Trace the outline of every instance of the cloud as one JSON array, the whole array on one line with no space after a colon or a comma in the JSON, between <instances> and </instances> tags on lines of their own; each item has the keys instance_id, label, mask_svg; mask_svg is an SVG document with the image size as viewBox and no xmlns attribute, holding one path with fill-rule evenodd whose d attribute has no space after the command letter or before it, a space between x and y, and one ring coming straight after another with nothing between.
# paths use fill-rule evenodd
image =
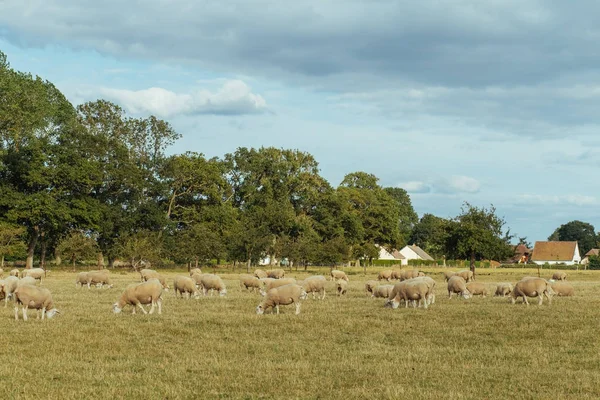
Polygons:
<instances>
[{"instance_id":1,"label":"cloud","mask_svg":"<svg viewBox=\"0 0 600 400\"><path fill-rule=\"evenodd\" d=\"M207 90L199 90L189 93L177 93L161 88L155 87L137 91L109 88L104 88L100 90L101 95L122 105L130 112L135 114L150 113L165 117L170 117L178 115L210 114L231 115L262 113L267 111L267 102L259 95L252 93L250 87L240 80L230 80L225 82L223 86L214 93Z\"/></svg>"},{"instance_id":2,"label":"cloud","mask_svg":"<svg viewBox=\"0 0 600 400\"><path fill-rule=\"evenodd\" d=\"M447 185L453 192L474 193L479 192L481 186L478 180L467 176L453 176L447 181Z\"/></svg>"},{"instance_id":3,"label":"cloud","mask_svg":"<svg viewBox=\"0 0 600 400\"><path fill-rule=\"evenodd\" d=\"M480 191L481 185L479 181L471 177L459 175L454 175L446 178L439 178L428 181L409 181L396 185L399 187L404 188L407 192L416 194L431 193L436 193L448 195L463 193L476 193Z\"/></svg>"},{"instance_id":4,"label":"cloud","mask_svg":"<svg viewBox=\"0 0 600 400\"><path fill-rule=\"evenodd\" d=\"M400 183L396 186L405 189L407 192L412 193L428 193L432 190L431 186L424 182L420 181L409 181L404 183Z\"/></svg>"},{"instance_id":5,"label":"cloud","mask_svg":"<svg viewBox=\"0 0 600 400\"><path fill-rule=\"evenodd\" d=\"M517 196L517 204L534 205L540 205L544 206L549 205L564 205L587 206L595 206L599 204L598 198L592 196L575 194L571 195L549 195L527 194L522 194Z\"/></svg>"}]
</instances>

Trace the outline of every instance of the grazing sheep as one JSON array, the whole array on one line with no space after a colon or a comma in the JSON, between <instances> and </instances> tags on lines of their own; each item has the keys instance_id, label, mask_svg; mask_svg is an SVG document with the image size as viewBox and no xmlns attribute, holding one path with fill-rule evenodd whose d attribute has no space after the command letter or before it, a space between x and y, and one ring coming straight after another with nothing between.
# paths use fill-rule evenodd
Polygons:
<instances>
[{"instance_id":1,"label":"grazing sheep","mask_svg":"<svg viewBox=\"0 0 600 400\"><path fill-rule=\"evenodd\" d=\"M192 279L195 283L197 287L200 287L201 283L201 278L206 274L200 274L196 273L191 276Z\"/></svg>"},{"instance_id":2,"label":"grazing sheep","mask_svg":"<svg viewBox=\"0 0 600 400\"><path fill-rule=\"evenodd\" d=\"M372 292L372 297L377 298L388 298L394 287L394 285L382 285L375 287Z\"/></svg>"},{"instance_id":3,"label":"grazing sheep","mask_svg":"<svg viewBox=\"0 0 600 400\"><path fill-rule=\"evenodd\" d=\"M264 314L265 311L270 308L275 308L277 314L279 314L279 305L286 305L295 304L296 308L296 315L300 314L301 300L307 299L307 294L301 286L296 284L290 284L271 289L267 292L264 300L257 306L256 311L258 315Z\"/></svg>"},{"instance_id":4,"label":"grazing sheep","mask_svg":"<svg viewBox=\"0 0 600 400\"><path fill-rule=\"evenodd\" d=\"M52 297L50 291L46 288L42 288L31 285L20 285L14 290L15 300L15 320L18 320L18 306L21 305L23 321L27 321L27 309L32 308L38 310L38 319L39 317L39 311L41 308L42 314L42 320L47 316L49 319L59 312L54 306Z\"/></svg>"},{"instance_id":5,"label":"grazing sheep","mask_svg":"<svg viewBox=\"0 0 600 400\"><path fill-rule=\"evenodd\" d=\"M202 274L202 272L200 268L193 268L191 269L190 269L189 273L190 277L194 275L195 274Z\"/></svg>"},{"instance_id":6,"label":"grazing sheep","mask_svg":"<svg viewBox=\"0 0 600 400\"><path fill-rule=\"evenodd\" d=\"M341 279L346 280L344 281L349 282L349 280L345 272L337 270L331 270L330 275L332 281L335 281Z\"/></svg>"},{"instance_id":7,"label":"grazing sheep","mask_svg":"<svg viewBox=\"0 0 600 400\"><path fill-rule=\"evenodd\" d=\"M567 275L565 272L561 271L554 272L552 279L555 280L562 281L567 279Z\"/></svg>"},{"instance_id":8,"label":"grazing sheep","mask_svg":"<svg viewBox=\"0 0 600 400\"><path fill-rule=\"evenodd\" d=\"M483 297L486 297L489 293L487 286L484 283L480 282L470 282L465 285L473 297L474 296L479 295Z\"/></svg>"},{"instance_id":9,"label":"grazing sheep","mask_svg":"<svg viewBox=\"0 0 600 400\"><path fill-rule=\"evenodd\" d=\"M19 280L18 285L18 286L23 285L33 285L35 286L37 282L35 278L27 276Z\"/></svg>"},{"instance_id":10,"label":"grazing sheep","mask_svg":"<svg viewBox=\"0 0 600 400\"><path fill-rule=\"evenodd\" d=\"M23 277L31 277L35 279L40 281L40 285L42 285L42 279L45 275L45 270L41 268L33 268L31 269L25 269L23 272Z\"/></svg>"},{"instance_id":11,"label":"grazing sheep","mask_svg":"<svg viewBox=\"0 0 600 400\"><path fill-rule=\"evenodd\" d=\"M573 296L574 294L574 288L571 283L564 281L559 281L555 282L551 282L551 287L554 292L557 296Z\"/></svg>"},{"instance_id":12,"label":"grazing sheep","mask_svg":"<svg viewBox=\"0 0 600 400\"><path fill-rule=\"evenodd\" d=\"M368 296L373 294L373 290L379 285L379 282L375 280L370 280L365 283L365 287L366 295Z\"/></svg>"},{"instance_id":13,"label":"grazing sheep","mask_svg":"<svg viewBox=\"0 0 600 400\"><path fill-rule=\"evenodd\" d=\"M85 284L87 284L87 276L88 272L81 272L77 275L76 280L76 289L78 286L81 287Z\"/></svg>"},{"instance_id":14,"label":"grazing sheep","mask_svg":"<svg viewBox=\"0 0 600 400\"><path fill-rule=\"evenodd\" d=\"M240 287L247 289L245 290L250 290L250 288L253 292L256 290L260 290L261 286L261 282L256 276L250 275L242 275L240 278Z\"/></svg>"},{"instance_id":15,"label":"grazing sheep","mask_svg":"<svg viewBox=\"0 0 600 400\"><path fill-rule=\"evenodd\" d=\"M527 277L516 283L512 292L511 300L514 305L517 298L522 297L525 304L530 305L526 297L539 297L538 305L542 305L544 295L548 299L548 303L551 304L552 300L552 295L554 292L549 282L541 278Z\"/></svg>"},{"instance_id":16,"label":"grazing sheep","mask_svg":"<svg viewBox=\"0 0 600 400\"><path fill-rule=\"evenodd\" d=\"M158 307L158 314L162 314L162 296L163 286L158 279L149 279L148 281L141 283L131 284L127 286L117 302L113 304L113 311L116 315L121 312L125 305L132 305L132 314L136 313L136 307L140 308L145 315L149 313L144 309L143 304L151 304L151 308L149 314L153 314L156 306Z\"/></svg>"},{"instance_id":17,"label":"grazing sheep","mask_svg":"<svg viewBox=\"0 0 600 400\"><path fill-rule=\"evenodd\" d=\"M500 296L505 297L511 293L513 289L513 285L510 283L499 283L496 287L495 296Z\"/></svg>"},{"instance_id":18,"label":"grazing sheep","mask_svg":"<svg viewBox=\"0 0 600 400\"><path fill-rule=\"evenodd\" d=\"M276 279L280 279L284 278L285 274L285 271L282 269L274 269L266 271L267 275L267 277Z\"/></svg>"},{"instance_id":19,"label":"grazing sheep","mask_svg":"<svg viewBox=\"0 0 600 400\"><path fill-rule=\"evenodd\" d=\"M183 298L185 293L188 299L192 297L199 298L198 290L195 282L191 277L185 276L176 276L174 279L173 289L174 288L176 298L178 295Z\"/></svg>"},{"instance_id":20,"label":"grazing sheep","mask_svg":"<svg viewBox=\"0 0 600 400\"><path fill-rule=\"evenodd\" d=\"M285 285L290 284L297 284L296 280L293 278L284 278L282 279L274 279L271 281L265 284L265 290L260 293L264 296L270 289L271 289Z\"/></svg>"},{"instance_id":21,"label":"grazing sheep","mask_svg":"<svg viewBox=\"0 0 600 400\"><path fill-rule=\"evenodd\" d=\"M269 278L268 277L264 278L259 278L264 288L272 282L277 280L273 278Z\"/></svg>"},{"instance_id":22,"label":"grazing sheep","mask_svg":"<svg viewBox=\"0 0 600 400\"><path fill-rule=\"evenodd\" d=\"M420 276L424 276L425 274L421 272L417 269L414 269L410 270L402 270L400 273L400 281L416 278Z\"/></svg>"},{"instance_id":23,"label":"grazing sheep","mask_svg":"<svg viewBox=\"0 0 600 400\"><path fill-rule=\"evenodd\" d=\"M416 308L420 302L426 310L428 307L428 303L427 298L430 291L430 286L424 279L412 279L399 282L395 284L392 291L388 297L388 299L384 305L386 307L397 308L403 299L405 303L405 307L408 307L408 302L412 300L414 308Z\"/></svg>"},{"instance_id":24,"label":"grazing sheep","mask_svg":"<svg viewBox=\"0 0 600 400\"><path fill-rule=\"evenodd\" d=\"M202 274L200 281L200 287L205 297L209 290L212 297L213 291L217 291L221 297L225 296L227 293L226 287L224 283L220 277L216 275L212 274Z\"/></svg>"},{"instance_id":25,"label":"grazing sheep","mask_svg":"<svg viewBox=\"0 0 600 400\"><path fill-rule=\"evenodd\" d=\"M379 272L377 280L382 281L380 280L385 280L389 282L392 278L393 271L391 269L389 270L384 270Z\"/></svg>"},{"instance_id":26,"label":"grazing sheep","mask_svg":"<svg viewBox=\"0 0 600 400\"><path fill-rule=\"evenodd\" d=\"M392 280L399 280L401 276L401 270L392 270L391 279Z\"/></svg>"},{"instance_id":27,"label":"grazing sheep","mask_svg":"<svg viewBox=\"0 0 600 400\"><path fill-rule=\"evenodd\" d=\"M348 282L347 282L343 280L337 280L336 283L337 296L344 295L347 293L347 288Z\"/></svg>"},{"instance_id":28,"label":"grazing sheep","mask_svg":"<svg viewBox=\"0 0 600 400\"><path fill-rule=\"evenodd\" d=\"M105 285L109 288L113 287L110 277L110 272L107 270L100 270L96 271L89 271L87 274L87 280L86 282L89 290L92 284L96 285L99 288Z\"/></svg>"},{"instance_id":29,"label":"grazing sheep","mask_svg":"<svg viewBox=\"0 0 600 400\"><path fill-rule=\"evenodd\" d=\"M456 293L460 295L464 298L467 299L471 297L471 294L467 288L465 279L461 275L456 274L449 279L447 283L448 294L450 299L452 297L452 293Z\"/></svg>"},{"instance_id":30,"label":"grazing sheep","mask_svg":"<svg viewBox=\"0 0 600 400\"><path fill-rule=\"evenodd\" d=\"M165 291L169 291L169 287L164 277L156 271L151 269L143 269L139 271L141 279L141 282L147 281L150 279L158 279L161 284L163 285L163 289L165 289Z\"/></svg>"},{"instance_id":31,"label":"grazing sheep","mask_svg":"<svg viewBox=\"0 0 600 400\"><path fill-rule=\"evenodd\" d=\"M443 272L442 272L444 276L445 281L447 282L451 277L455 275L455 272L451 271L445 271Z\"/></svg>"},{"instance_id":32,"label":"grazing sheep","mask_svg":"<svg viewBox=\"0 0 600 400\"><path fill-rule=\"evenodd\" d=\"M419 276L421 277L413 278L413 280L421 280L427 283L429 290L427 294L427 303L430 305L435 303L436 296L435 295L435 289L436 283L434 279L428 276Z\"/></svg>"},{"instance_id":33,"label":"grazing sheep","mask_svg":"<svg viewBox=\"0 0 600 400\"><path fill-rule=\"evenodd\" d=\"M0 290L4 295L5 304L5 308L7 307L7 303L8 299L13 297L14 292L18 286L19 282L18 278L14 276L9 276L0 282Z\"/></svg>"},{"instance_id":34,"label":"grazing sheep","mask_svg":"<svg viewBox=\"0 0 600 400\"><path fill-rule=\"evenodd\" d=\"M321 294L321 300L325 299L325 292L326 278L320 274L316 276L311 276L307 278L300 284L307 293L312 293L314 300L317 294Z\"/></svg>"},{"instance_id":35,"label":"grazing sheep","mask_svg":"<svg viewBox=\"0 0 600 400\"><path fill-rule=\"evenodd\" d=\"M254 272L254 276L260 279L268 277L267 272L261 269L256 269Z\"/></svg>"},{"instance_id":36,"label":"grazing sheep","mask_svg":"<svg viewBox=\"0 0 600 400\"><path fill-rule=\"evenodd\" d=\"M473 272L470 270L464 270L457 272L455 275L461 276L467 283L472 281L473 280L474 280Z\"/></svg>"},{"instance_id":37,"label":"grazing sheep","mask_svg":"<svg viewBox=\"0 0 600 400\"><path fill-rule=\"evenodd\" d=\"M17 268L13 269L9 272L10 276L12 276L19 277L20 273L19 269L15 269Z\"/></svg>"}]
</instances>

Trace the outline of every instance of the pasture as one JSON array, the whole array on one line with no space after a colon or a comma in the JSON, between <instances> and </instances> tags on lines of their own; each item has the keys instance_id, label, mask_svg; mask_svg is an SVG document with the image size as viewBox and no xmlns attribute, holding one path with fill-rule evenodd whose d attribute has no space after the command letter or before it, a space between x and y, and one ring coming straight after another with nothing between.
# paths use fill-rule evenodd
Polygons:
<instances>
[{"instance_id":1,"label":"pasture","mask_svg":"<svg viewBox=\"0 0 600 400\"><path fill-rule=\"evenodd\" d=\"M255 308L263 297L240 289L237 274L219 271L229 289L226 298L175 299L173 289L163 294L163 315L131 315L129 305L117 316L110 309L126 285L139 280L139 273L112 271L114 289L75 288L75 272L53 271L45 281L61 314L51 320L39 321L31 311L29 321L15 321L13 308L0 306L0 323L4 338L0 368L0 392L3 398L126 398L165 399L208 398L281 399L343 398L478 399L507 398L539 399L600 399L600 271L567 271L576 289L575 298L554 298L551 306L513 304L506 298L448 299L440 269L421 269L437 280L437 301L428 309L384 309L382 300L365 296L364 281L376 278L379 269L373 267L365 277L360 269L345 269L351 279L346 297L335 297L333 282L328 282L327 297L322 301L309 298L303 302L301 315L295 316L293 306L281 306L281 314L255 315ZM537 270L479 270L477 280L485 282L515 282L525 275L537 275ZM161 270L170 284L176 274L187 275L187 271ZM289 275L301 279L309 274L292 271ZM329 268L308 271L328 275ZM543 271L543 277L549 278L552 271Z\"/></svg>"}]
</instances>

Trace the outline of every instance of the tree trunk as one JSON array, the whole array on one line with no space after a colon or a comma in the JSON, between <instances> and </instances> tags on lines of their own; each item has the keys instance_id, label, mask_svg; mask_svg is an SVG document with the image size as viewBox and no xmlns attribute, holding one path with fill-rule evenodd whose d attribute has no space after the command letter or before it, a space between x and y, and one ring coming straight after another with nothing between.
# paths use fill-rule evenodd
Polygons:
<instances>
[{"instance_id":1,"label":"tree trunk","mask_svg":"<svg viewBox=\"0 0 600 400\"><path fill-rule=\"evenodd\" d=\"M114 269L114 257L110 256L108 258L108 268Z\"/></svg>"},{"instance_id":2,"label":"tree trunk","mask_svg":"<svg viewBox=\"0 0 600 400\"><path fill-rule=\"evenodd\" d=\"M3 255L2 254L0 264L0 268L4 268L4 260L5 256Z\"/></svg>"},{"instance_id":3,"label":"tree trunk","mask_svg":"<svg viewBox=\"0 0 600 400\"><path fill-rule=\"evenodd\" d=\"M472 271L473 275L473 280L475 280L475 252L473 251L471 252L470 263L470 270Z\"/></svg>"},{"instance_id":4,"label":"tree trunk","mask_svg":"<svg viewBox=\"0 0 600 400\"><path fill-rule=\"evenodd\" d=\"M42 232L41 237L41 248L40 267L43 268L45 271L46 267L46 258L47 242L44 238L44 234Z\"/></svg>"},{"instance_id":5,"label":"tree trunk","mask_svg":"<svg viewBox=\"0 0 600 400\"><path fill-rule=\"evenodd\" d=\"M98 252L97 257L97 265L98 269L104 269L104 257L102 252Z\"/></svg>"},{"instance_id":6,"label":"tree trunk","mask_svg":"<svg viewBox=\"0 0 600 400\"><path fill-rule=\"evenodd\" d=\"M195 268L198 268L199 259L197 255L195 258Z\"/></svg>"},{"instance_id":7,"label":"tree trunk","mask_svg":"<svg viewBox=\"0 0 600 400\"><path fill-rule=\"evenodd\" d=\"M72 265L74 271L76 268L76 258L74 255L72 258Z\"/></svg>"},{"instance_id":8,"label":"tree trunk","mask_svg":"<svg viewBox=\"0 0 600 400\"><path fill-rule=\"evenodd\" d=\"M251 259L249 258L247 262L247 273L250 273Z\"/></svg>"},{"instance_id":9,"label":"tree trunk","mask_svg":"<svg viewBox=\"0 0 600 400\"><path fill-rule=\"evenodd\" d=\"M27 254L26 265L25 269L29 269L33 268L34 253L38 238L39 234L38 233L38 228L36 227L34 233L30 239L28 245Z\"/></svg>"}]
</instances>

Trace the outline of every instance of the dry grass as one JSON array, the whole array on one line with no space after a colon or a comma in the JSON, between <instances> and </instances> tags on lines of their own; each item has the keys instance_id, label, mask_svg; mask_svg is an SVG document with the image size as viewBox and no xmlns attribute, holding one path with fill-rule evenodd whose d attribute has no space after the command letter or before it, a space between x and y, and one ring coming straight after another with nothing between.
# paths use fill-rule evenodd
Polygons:
<instances>
[{"instance_id":1,"label":"dry grass","mask_svg":"<svg viewBox=\"0 0 600 400\"><path fill-rule=\"evenodd\" d=\"M254 315L261 296L240 290L236 274L221 274L229 288L227 298L175 299L172 291L164 294L163 315L130 315L127 307L122 315L112 315L111 306L127 283L138 280L136 274L114 272L115 289L74 289L75 272L54 272L45 283L62 313L51 321L14 321L13 308L0 309L0 319L5 339L0 367L0 392L3 398L146 398L150 399L223 398L359 398L464 399L521 398L527 399L600 398L600 374L598 324L600 309L599 272L569 272L569 279L578 290L575 298L556 298L552 306L512 305L504 298L447 299L440 270L429 270L438 282L438 301L429 309L383 309L383 300L365 297L362 283L376 276L378 269L364 277L361 270L350 270L349 294L341 299L334 295L332 282L325 301L306 299L300 316L294 316L294 307L281 307L282 315ZM480 270L479 280L487 282L515 281L523 275L536 275L536 270ZM185 271L168 271L169 280ZM305 273L291 273L296 277L305 278Z\"/></svg>"}]
</instances>

